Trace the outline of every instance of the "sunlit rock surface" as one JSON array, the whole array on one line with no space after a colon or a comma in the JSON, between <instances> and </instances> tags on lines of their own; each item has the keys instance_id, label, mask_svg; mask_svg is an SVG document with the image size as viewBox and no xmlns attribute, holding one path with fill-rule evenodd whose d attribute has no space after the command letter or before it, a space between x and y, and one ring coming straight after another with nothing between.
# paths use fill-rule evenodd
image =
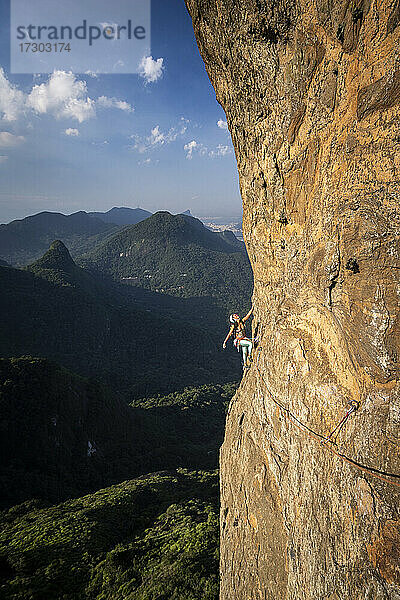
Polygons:
<instances>
[{"instance_id":1,"label":"sunlit rock surface","mask_svg":"<svg viewBox=\"0 0 400 600\"><path fill-rule=\"evenodd\" d=\"M218 100L224 108L235 149L244 206L244 233L255 276L255 327L262 340L255 360L231 404L221 456L221 600L315 600L398 600L400 596L400 486L399 388L400 160L400 4L394 1L290 0L186 0L199 47ZM360 405L337 432L336 445L307 433L292 417L326 438L345 415L352 401ZM332 453L330 448L363 466L398 476L378 478Z\"/></svg>"}]
</instances>

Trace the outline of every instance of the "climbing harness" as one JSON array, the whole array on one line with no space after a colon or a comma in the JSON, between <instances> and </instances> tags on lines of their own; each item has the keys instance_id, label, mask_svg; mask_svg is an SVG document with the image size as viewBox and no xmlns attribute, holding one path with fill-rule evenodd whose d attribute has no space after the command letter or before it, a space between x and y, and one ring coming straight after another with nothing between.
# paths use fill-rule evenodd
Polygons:
<instances>
[{"instance_id":1,"label":"climbing harness","mask_svg":"<svg viewBox=\"0 0 400 600\"><path fill-rule=\"evenodd\" d=\"M236 350L240 351L240 347L239 342L242 340L247 340L252 342L253 344L253 348L255 349L257 348L257 344L259 339L257 335L257 337L250 337L244 336L246 337L235 338L233 341L233 345L238 349Z\"/></svg>"},{"instance_id":2,"label":"climbing harness","mask_svg":"<svg viewBox=\"0 0 400 600\"><path fill-rule=\"evenodd\" d=\"M340 431L348 420L351 414L355 412L359 407L358 401L352 401L349 408L344 416L327 437L313 430L301 421L285 406L276 399L270 390L258 366L258 361L262 347L260 345L256 351L257 355L256 359L253 363L266 390L271 399L278 407L282 415L287 418L294 425L305 433L311 438L319 442L323 448L327 450L345 462L366 473L387 483L400 487L400 475L386 472L375 468L364 465L358 462L335 449L337 436ZM399 481L393 481L395 479Z\"/></svg>"},{"instance_id":3,"label":"climbing harness","mask_svg":"<svg viewBox=\"0 0 400 600\"><path fill-rule=\"evenodd\" d=\"M233 340L233 344L238 351L239 353L240 351L240 342L243 340L249 341L253 343L254 343L252 338L246 337L238 337Z\"/></svg>"}]
</instances>

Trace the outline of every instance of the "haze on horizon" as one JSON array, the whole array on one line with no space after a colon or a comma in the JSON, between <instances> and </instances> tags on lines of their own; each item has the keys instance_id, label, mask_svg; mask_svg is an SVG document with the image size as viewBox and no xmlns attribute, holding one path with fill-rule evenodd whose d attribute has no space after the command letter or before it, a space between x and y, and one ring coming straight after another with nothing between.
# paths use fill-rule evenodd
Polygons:
<instances>
[{"instance_id":1,"label":"haze on horizon","mask_svg":"<svg viewBox=\"0 0 400 600\"><path fill-rule=\"evenodd\" d=\"M232 223L236 223L240 224L242 220L242 213L240 212L222 215L216 214L195 214L190 208L180 211L172 211L167 208L163 208L161 209L156 209L153 214L160 211L165 211L174 214L180 214L189 211L191 216L200 220L206 223L213 222L217 225L223 225ZM31 213L7 220L2 220L0 215L0 225L4 225L17 220L20 220L46 212L61 214L67 216L81 211L66 212L55 210L45 210ZM109 212L113 209L144 209L140 206L111 206L103 210L83 211L88 213L95 212L100 212L105 213Z\"/></svg>"}]
</instances>

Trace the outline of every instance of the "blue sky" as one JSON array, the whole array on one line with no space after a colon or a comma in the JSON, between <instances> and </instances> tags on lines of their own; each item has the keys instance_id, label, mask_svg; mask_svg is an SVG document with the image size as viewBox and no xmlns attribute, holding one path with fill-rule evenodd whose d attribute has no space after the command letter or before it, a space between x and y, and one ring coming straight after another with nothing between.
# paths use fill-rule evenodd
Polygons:
<instances>
[{"instance_id":1,"label":"blue sky","mask_svg":"<svg viewBox=\"0 0 400 600\"><path fill-rule=\"evenodd\" d=\"M223 110L217 102L197 48L190 19L182 0L152 0L151 58L143 63L141 75L130 74L90 76L61 71L57 74L35 76L10 74L9 40L9 2L0 1L0 156L0 222L5 222L44 210L60 211L67 214L79 210L107 210L113 206L140 206L153 212L157 210L183 211L190 207L193 214L200 216L237 216L242 212L235 158Z\"/></svg>"}]
</instances>

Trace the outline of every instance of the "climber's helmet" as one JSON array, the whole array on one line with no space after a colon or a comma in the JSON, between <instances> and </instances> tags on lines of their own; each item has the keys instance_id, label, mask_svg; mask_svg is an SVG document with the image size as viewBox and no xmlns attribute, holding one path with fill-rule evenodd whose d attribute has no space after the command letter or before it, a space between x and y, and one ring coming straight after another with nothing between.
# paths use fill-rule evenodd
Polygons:
<instances>
[{"instance_id":1,"label":"climber's helmet","mask_svg":"<svg viewBox=\"0 0 400 600\"><path fill-rule=\"evenodd\" d=\"M230 315L229 319L232 324L233 324L240 320L240 316L238 314L234 313L235 314Z\"/></svg>"}]
</instances>

